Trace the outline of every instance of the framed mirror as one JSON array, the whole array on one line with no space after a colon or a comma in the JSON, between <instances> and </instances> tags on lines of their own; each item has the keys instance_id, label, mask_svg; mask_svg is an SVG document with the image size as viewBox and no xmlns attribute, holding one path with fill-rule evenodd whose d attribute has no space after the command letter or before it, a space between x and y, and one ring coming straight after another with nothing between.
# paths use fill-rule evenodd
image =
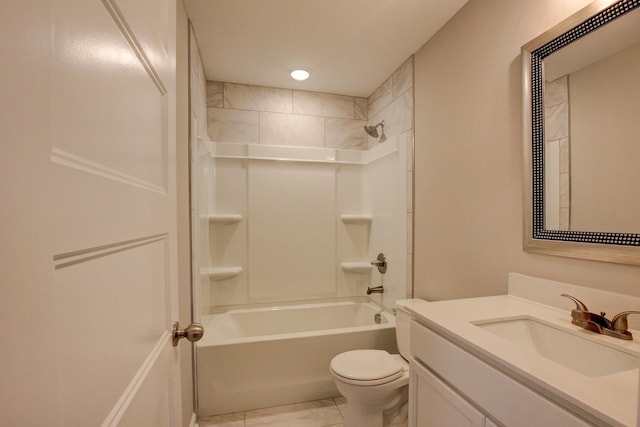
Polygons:
<instances>
[{"instance_id":1,"label":"framed mirror","mask_svg":"<svg viewBox=\"0 0 640 427\"><path fill-rule=\"evenodd\" d=\"M522 47L524 78L524 247L526 251L579 258L640 265L640 0L601 0L593 3Z\"/></svg>"}]
</instances>

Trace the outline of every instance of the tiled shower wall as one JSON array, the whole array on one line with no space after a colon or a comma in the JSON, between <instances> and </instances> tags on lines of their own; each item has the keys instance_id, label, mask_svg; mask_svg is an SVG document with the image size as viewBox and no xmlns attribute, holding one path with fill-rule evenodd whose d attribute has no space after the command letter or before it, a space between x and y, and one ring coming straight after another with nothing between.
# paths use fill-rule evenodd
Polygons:
<instances>
[{"instance_id":1,"label":"tiled shower wall","mask_svg":"<svg viewBox=\"0 0 640 427\"><path fill-rule=\"evenodd\" d=\"M375 124L385 120L384 132L387 138L403 136L402 141L408 141L407 158L407 257L406 288L407 296L412 296L413 208L413 137L414 95L413 56L411 56L367 98L220 82L207 81L207 125L209 140L216 141L277 145L337 148L356 150L365 150L377 144L378 140L367 136L363 129L365 124Z\"/></svg>"},{"instance_id":2,"label":"tiled shower wall","mask_svg":"<svg viewBox=\"0 0 640 427\"><path fill-rule=\"evenodd\" d=\"M414 110L413 89L413 57L410 57L368 98L368 120L370 124L376 124L383 120L385 121L385 135L389 138L413 131L413 114ZM376 140L373 138L369 138L369 144L375 144Z\"/></svg>"},{"instance_id":3,"label":"tiled shower wall","mask_svg":"<svg viewBox=\"0 0 640 427\"><path fill-rule=\"evenodd\" d=\"M358 97L212 81L207 82L208 133L210 140L215 141L313 147L321 147L366 150L370 144L375 144L376 140L367 136L362 127L368 123L375 124L384 119L386 137L398 136L413 129L413 57L409 57L368 99Z\"/></svg>"},{"instance_id":4,"label":"tiled shower wall","mask_svg":"<svg viewBox=\"0 0 640 427\"><path fill-rule=\"evenodd\" d=\"M367 102L366 98L266 87L208 81L207 85L208 133L211 140L216 141L294 146L360 149L367 149L366 134L363 129L367 118Z\"/></svg>"}]
</instances>

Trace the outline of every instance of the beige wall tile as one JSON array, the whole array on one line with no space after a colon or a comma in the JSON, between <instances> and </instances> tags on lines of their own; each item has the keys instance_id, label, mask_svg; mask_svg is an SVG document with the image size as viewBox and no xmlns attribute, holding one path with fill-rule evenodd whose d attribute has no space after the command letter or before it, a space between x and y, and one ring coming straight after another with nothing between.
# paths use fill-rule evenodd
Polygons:
<instances>
[{"instance_id":1,"label":"beige wall tile","mask_svg":"<svg viewBox=\"0 0 640 427\"><path fill-rule=\"evenodd\" d=\"M284 89L229 83L224 83L224 107L230 109L237 109L258 111L288 113L292 113L292 91L288 89Z\"/></svg>"},{"instance_id":2,"label":"beige wall tile","mask_svg":"<svg viewBox=\"0 0 640 427\"><path fill-rule=\"evenodd\" d=\"M568 84L567 77L565 76L545 84L545 88L544 99L546 106L551 106L559 104L568 102Z\"/></svg>"},{"instance_id":3,"label":"beige wall tile","mask_svg":"<svg viewBox=\"0 0 640 427\"><path fill-rule=\"evenodd\" d=\"M405 92L405 91L413 86L413 56L412 56L404 62L392 75L392 98L396 99Z\"/></svg>"},{"instance_id":4,"label":"beige wall tile","mask_svg":"<svg viewBox=\"0 0 640 427\"><path fill-rule=\"evenodd\" d=\"M386 107L392 100L392 82L390 77L369 97L368 102L368 113L370 117L376 114Z\"/></svg>"},{"instance_id":5,"label":"beige wall tile","mask_svg":"<svg viewBox=\"0 0 640 427\"><path fill-rule=\"evenodd\" d=\"M359 120L368 120L368 98L354 98L354 119Z\"/></svg>"},{"instance_id":6,"label":"beige wall tile","mask_svg":"<svg viewBox=\"0 0 640 427\"><path fill-rule=\"evenodd\" d=\"M389 138L401 135L403 133L412 129L413 123L413 91L405 91L405 93L368 121L373 125L383 120L385 121L384 134ZM370 138L370 142L375 140Z\"/></svg>"},{"instance_id":7,"label":"beige wall tile","mask_svg":"<svg viewBox=\"0 0 640 427\"><path fill-rule=\"evenodd\" d=\"M362 150L366 150L367 146L367 135L363 128L366 124L366 121L334 118L327 118L325 121L325 146L329 148L357 149Z\"/></svg>"},{"instance_id":8,"label":"beige wall tile","mask_svg":"<svg viewBox=\"0 0 640 427\"><path fill-rule=\"evenodd\" d=\"M347 118L354 119L354 97L348 96L293 90L293 112L299 114L319 116L330 117Z\"/></svg>"},{"instance_id":9,"label":"beige wall tile","mask_svg":"<svg viewBox=\"0 0 640 427\"><path fill-rule=\"evenodd\" d=\"M545 140L550 141L568 137L569 127L569 123L568 119L569 109L568 102L545 108L544 129L545 127Z\"/></svg>"},{"instance_id":10,"label":"beige wall tile","mask_svg":"<svg viewBox=\"0 0 640 427\"><path fill-rule=\"evenodd\" d=\"M264 144L277 145L316 147L322 147L324 144L324 119L320 117L262 112L260 115L260 143Z\"/></svg>"},{"instance_id":11,"label":"beige wall tile","mask_svg":"<svg viewBox=\"0 0 640 427\"><path fill-rule=\"evenodd\" d=\"M259 113L251 111L232 110L217 108L207 108L207 127L209 139L213 141L221 142L259 143Z\"/></svg>"},{"instance_id":12,"label":"beige wall tile","mask_svg":"<svg viewBox=\"0 0 640 427\"><path fill-rule=\"evenodd\" d=\"M206 81L206 85L207 107L224 108L223 99L223 82Z\"/></svg>"}]
</instances>

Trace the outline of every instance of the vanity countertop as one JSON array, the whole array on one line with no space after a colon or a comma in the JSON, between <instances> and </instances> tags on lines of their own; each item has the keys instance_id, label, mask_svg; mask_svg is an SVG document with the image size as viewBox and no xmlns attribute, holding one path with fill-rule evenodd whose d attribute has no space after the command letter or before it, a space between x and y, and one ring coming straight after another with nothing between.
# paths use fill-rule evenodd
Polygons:
<instances>
[{"instance_id":1,"label":"vanity countertop","mask_svg":"<svg viewBox=\"0 0 640 427\"><path fill-rule=\"evenodd\" d=\"M520 318L538 319L548 325L635 355L640 354L640 332L635 331L634 341L627 341L586 331L570 323L570 312L512 295L497 296L430 302L419 300L406 300L405 305L415 316L416 320L492 366L511 376L550 399L598 424L604 423L616 426L636 426L638 407L638 368L607 375L591 376L577 372L550 360L533 351L529 351L476 325L487 321ZM600 362L606 364L607 360Z\"/></svg>"}]
</instances>

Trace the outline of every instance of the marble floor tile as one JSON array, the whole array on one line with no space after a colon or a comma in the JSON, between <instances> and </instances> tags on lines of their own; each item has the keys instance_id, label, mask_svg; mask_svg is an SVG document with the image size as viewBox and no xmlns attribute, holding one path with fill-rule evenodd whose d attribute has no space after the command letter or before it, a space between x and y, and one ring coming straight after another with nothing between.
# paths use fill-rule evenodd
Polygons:
<instances>
[{"instance_id":1,"label":"marble floor tile","mask_svg":"<svg viewBox=\"0 0 640 427\"><path fill-rule=\"evenodd\" d=\"M302 403L249 411L245 412L245 426L291 427L289 426L304 427L323 427L339 425L344 421L333 399L324 399L316 401Z\"/></svg>"},{"instance_id":2,"label":"marble floor tile","mask_svg":"<svg viewBox=\"0 0 640 427\"><path fill-rule=\"evenodd\" d=\"M245 412L240 412L238 413L234 413L202 418L199 419L198 422L199 427L245 427Z\"/></svg>"},{"instance_id":3,"label":"marble floor tile","mask_svg":"<svg viewBox=\"0 0 640 427\"><path fill-rule=\"evenodd\" d=\"M343 420L346 416L346 398L342 396L338 396L340 397L335 397L334 400L343 418Z\"/></svg>"}]
</instances>

